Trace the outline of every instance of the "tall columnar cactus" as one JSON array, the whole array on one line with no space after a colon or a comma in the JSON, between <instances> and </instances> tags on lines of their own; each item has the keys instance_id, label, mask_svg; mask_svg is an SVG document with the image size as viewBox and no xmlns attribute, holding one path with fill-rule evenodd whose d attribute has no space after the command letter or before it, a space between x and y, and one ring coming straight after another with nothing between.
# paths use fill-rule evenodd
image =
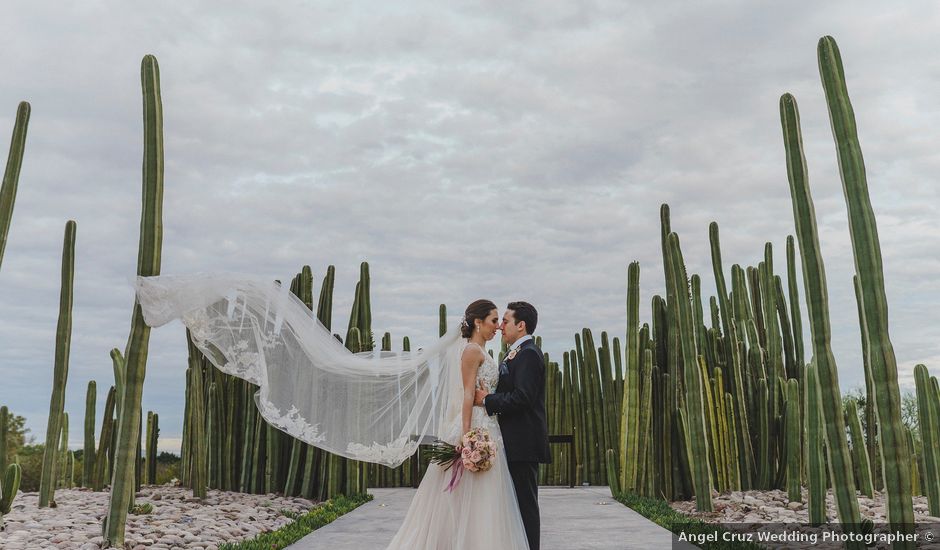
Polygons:
<instances>
[{"instance_id":1,"label":"tall columnar cactus","mask_svg":"<svg viewBox=\"0 0 940 550\"><path fill-rule=\"evenodd\" d=\"M104 531L104 540L114 546L122 546L124 541L125 524L129 502L133 499L135 454L139 442L140 408L149 342L150 328L144 321L140 305L135 303L126 356L127 368L119 421L111 500ZM143 95L144 149L142 167L142 205L137 276L159 276L162 245L163 172L164 165L163 144L163 118L158 65L155 56L147 55L142 59L141 76Z\"/></svg>"},{"instance_id":2,"label":"tall columnar cactus","mask_svg":"<svg viewBox=\"0 0 940 550\"><path fill-rule=\"evenodd\" d=\"M710 467L707 436L704 423L705 415L703 398L702 383L697 365L695 346L693 338L691 305L689 300L686 273L678 237L675 233L670 233L668 237L669 258L678 320L680 345L684 368L688 435L691 448L690 452L692 477L697 509L701 511L712 511Z\"/></svg>"},{"instance_id":3,"label":"tall columnar cactus","mask_svg":"<svg viewBox=\"0 0 940 550\"><path fill-rule=\"evenodd\" d=\"M918 406L918 418L923 449L925 475L921 482L928 499L929 514L933 516L940 516L940 401L934 394L927 368L923 364L919 364L915 366L915 381Z\"/></svg>"},{"instance_id":4,"label":"tall columnar cactus","mask_svg":"<svg viewBox=\"0 0 940 550\"><path fill-rule=\"evenodd\" d=\"M94 491L99 491L106 485L108 466L108 450L111 442L114 422L113 417L115 408L116 396L116 390L114 386L111 386L107 394L96 455L95 468L91 486Z\"/></svg>"},{"instance_id":5,"label":"tall columnar cactus","mask_svg":"<svg viewBox=\"0 0 940 550\"><path fill-rule=\"evenodd\" d=\"M68 481L71 469L68 462L69 456L68 442L69 440L69 415L65 411L62 415L61 429L59 439L59 455L57 459L56 470L56 476L61 487L65 488L69 487Z\"/></svg>"},{"instance_id":6,"label":"tall columnar cactus","mask_svg":"<svg viewBox=\"0 0 940 550\"><path fill-rule=\"evenodd\" d=\"M910 457L904 439L896 359L888 330L888 307L884 285L883 265L876 221L869 195L865 168L858 137L854 113L848 94L840 53L835 41L830 35L820 39L818 46L818 62L835 142L847 208L856 270L862 292L862 301L869 342L869 355L875 397L887 497L887 517L892 526L907 534L913 532L914 517L910 478Z\"/></svg>"},{"instance_id":7,"label":"tall columnar cactus","mask_svg":"<svg viewBox=\"0 0 940 550\"><path fill-rule=\"evenodd\" d=\"M859 488L860 492L870 498L874 498L874 490L870 464L855 400L850 398L846 404L846 420L851 434L853 449L853 460L855 468L858 474Z\"/></svg>"},{"instance_id":8,"label":"tall columnar cactus","mask_svg":"<svg viewBox=\"0 0 940 550\"><path fill-rule=\"evenodd\" d=\"M8 451L7 442L9 431L9 412L7 406L2 406L0 409L0 472L5 471L7 463L7 457Z\"/></svg>"},{"instance_id":9,"label":"tall columnar cactus","mask_svg":"<svg viewBox=\"0 0 940 550\"><path fill-rule=\"evenodd\" d=\"M445 304L440 304L439 309L439 336L443 336L447 330L447 324L446 320L447 312Z\"/></svg>"},{"instance_id":10,"label":"tall columnar cactus","mask_svg":"<svg viewBox=\"0 0 940 550\"><path fill-rule=\"evenodd\" d=\"M626 491L632 491L636 488L638 462L640 458L639 452L640 376L639 327L639 263L635 261L628 266L627 300L626 305L627 320L626 337L626 371L622 405L623 413L621 417L619 430L624 442L623 450L620 454L620 474L619 487Z\"/></svg>"},{"instance_id":11,"label":"tall columnar cactus","mask_svg":"<svg viewBox=\"0 0 940 550\"><path fill-rule=\"evenodd\" d=\"M841 395L838 382L838 373L831 347L831 334L825 271L820 249L813 202L809 188L807 168L803 151L798 109L795 98L785 93L780 100L780 111L786 155L786 162L796 229L800 251L804 288L813 344L813 355L817 370L832 481L840 521L849 528L860 525L861 519L855 488L851 460L845 435L845 426L841 408Z\"/></svg>"},{"instance_id":12,"label":"tall columnar cactus","mask_svg":"<svg viewBox=\"0 0 940 550\"><path fill-rule=\"evenodd\" d=\"M31 111L30 104L24 101L20 103L18 107L7 161L0 191L0 264L2 262L10 226L22 163L28 124Z\"/></svg>"},{"instance_id":13,"label":"tall columnar cactus","mask_svg":"<svg viewBox=\"0 0 940 550\"><path fill-rule=\"evenodd\" d=\"M862 360L865 377L866 396L865 407L867 452L873 473L873 481L878 488L882 487L880 480L881 453L878 449L877 422L874 391L875 387L870 364L868 335L864 315L862 300L862 292L857 275L853 275L853 280L860 331L862 354Z\"/></svg>"},{"instance_id":14,"label":"tall columnar cactus","mask_svg":"<svg viewBox=\"0 0 940 550\"><path fill-rule=\"evenodd\" d=\"M146 474L145 478L147 484L155 484L157 473L157 447L159 436L159 419L158 414L148 410L146 433Z\"/></svg>"},{"instance_id":15,"label":"tall columnar cactus","mask_svg":"<svg viewBox=\"0 0 940 550\"><path fill-rule=\"evenodd\" d=\"M72 318L74 258L76 223L70 219L66 224L63 248L61 272L60 303L56 334L55 361L52 389L40 485L39 508L48 507L54 502L54 494L56 483L56 464L58 452L58 446L64 410L65 392L67 382Z\"/></svg>"},{"instance_id":16,"label":"tall columnar cactus","mask_svg":"<svg viewBox=\"0 0 940 550\"><path fill-rule=\"evenodd\" d=\"M786 241L788 295L790 307L791 323L794 340L795 359L798 367L801 368L805 363L802 323L802 318L797 279L796 274L795 241L793 235L788 235Z\"/></svg>"},{"instance_id":17,"label":"tall columnar cactus","mask_svg":"<svg viewBox=\"0 0 940 550\"><path fill-rule=\"evenodd\" d=\"M19 464L14 463L7 466L3 471L3 475L2 484L0 484L0 531L3 527L3 516L9 513L13 502L19 490L21 475L21 468Z\"/></svg>"},{"instance_id":18,"label":"tall columnar cactus","mask_svg":"<svg viewBox=\"0 0 940 550\"><path fill-rule=\"evenodd\" d=\"M788 499L792 502L801 502L801 436L802 432L800 408L800 393L799 382L791 377L787 382L786 419L786 432L787 444L786 448L787 458L787 485Z\"/></svg>"},{"instance_id":19,"label":"tall columnar cactus","mask_svg":"<svg viewBox=\"0 0 940 550\"><path fill-rule=\"evenodd\" d=\"M818 378L815 364L811 362L805 368L804 396L805 418L805 431L807 454L808 461L807 466L808 510L810 523L817 525L827 521L825 499L827 487L826 467L824 453L825 443L823 429L822 406L818 383Z\"/></svg>"},{"instance_id":20,"label":"tall columnar cactus","mask_svg":"<svg viewBox=\"0 0 940 550\"><path fill-rule=\"evenodd\" d=\"M94 474L95 464L95 429L96 397L96 382L92 379L88 384L86 392L86 403L84 421L84 443L82 459L83 464L82 487L91 487Z\"/></svg>"}]
</instances>

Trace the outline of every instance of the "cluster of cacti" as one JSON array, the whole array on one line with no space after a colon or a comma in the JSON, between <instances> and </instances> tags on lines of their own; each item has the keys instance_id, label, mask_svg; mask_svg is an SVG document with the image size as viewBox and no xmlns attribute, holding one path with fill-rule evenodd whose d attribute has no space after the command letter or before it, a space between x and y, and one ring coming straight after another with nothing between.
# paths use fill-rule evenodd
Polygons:
<instances>
[{"instance_id":1,"label":"cluster of cacti","mask_svg":"<svg viewBox=\"0 0 940 550\"><path fill-rule=\"evenodd\" d=\"M732 265L728 282L722 260L717 222L708 227L716 295L703 300L701 275L687 273L678 235L672 231L668 204L660 210L665 292L650 299L651 323L640 323L640 265L635 261L628 266L625 340L582 329L560 365L545 354L547 419L550 434L573 434L572 447L552 446L552 463L540 467L541 484L608 484L614 494L630 491L671 500L695 497L698 510L711 510L712 490L786 489L790 500L800 500L802 487L807 486L810 522L826 522L825 492L832 487L840 522L858 530L862 523L855 487L870 496L882 486L888 495L888 519L898 531L908 532L913 524L912 494L926 494L931 515L940 515L940 388L922 364L915 369L920 440L902 425L895 355L889 338L881 252L852 111L838 49L829 36L819 41L819 66L836 145L850 225L856 272L854 278L866 382L864 428L853 400L843 409L831 337L827 287L795 98L785 93L779 105L796 236L786 240L786 282L775 272L772 243L766 243L756 266ZM189 346L180 478L196 497L205 498L208 488L255 493L281 493L315 499L363 492L369 487L413 485L412 460L418 460L419 477L428 464L419 456L395 469L349 460L297 440L266 423L254 403L255 385L217 370L186 334ZM141 403L150 332L136 303L126 350L111 350L116 384L109 389L97 447L95 441L96 382L89 382L86 398L82 485L99 490L111 481L111 504L102 529L106 543L122 546L127 512L141 482L156 483L158 414L148 413L143 444ZM71 487L74 481L74 454L68 450L68 416L63 410L70 340L75 221L66 224L54 373L39 501L40 507L53 504L56 485ZM137 274L159 275L162 243L163 136L159 73L155 58L146 55L141 66L144 114L143 202ZM363 262L344 338L336 335L352 353L372 351L376 344L372 324L369 265ZM0 262L8 233L30 109L24 102L19 109L0 196ZM0 523L18 489L20 466L6 463L7 409L0 407ZM331 332L335 269L330 265L322 281L315 317ZM291 281L290 290L313 311L314 276L307 265ZM812 340L807 363L803 338L804 303ZM439 308L439 335L447 332L446 305ZM392 351L392 335L384 332L380 349ZM578 465L571 479L567 463L572 452ZM800 262L804 296L799 292L797 258ZM401 348L409 351L412 343L404 336Z\"/></svg>"},{"instance_id":2,"label":"cluster of cacti","mask_svg":"<svg viewBox=\"0 0 940 550\"><path fill-rule=\"evenodd\" d=\"M144 321L140 305L135 303L130 333L124 355L126 364L123 385L117 395L119 406L109 510L103 526L104 540L114 546L123 546L126 516L130 507L139 477L137 473L140 453L141 402L149 342L150 328ZM142 59L141 76L143 108L142 206L137 271L137 276L154 276L160 273L162 242L163 172L164 166L163 141L163 117L158 64L155 57L148 55Z\"/></svg>"},{"instance_id":3,"label":"cluster of cacti","mask_svg":"<svg viewBox=\"0 0 940 550\"><path fill-rule=\"evenodd\" d=\"M63 248L61 271L60 303L56 334L53 380L40 484L39 507L46 507L54 503L54 493L57 481L57 460L62 454L59 449L63 426L65 394L68 372L69 355L71 336L74 269L74 259L76 223L70 220L66 223ZM68 465L60 463L58 468L64 468Z\"/></svg>"},{"instance_id":4,"label":"cluster of cacti","mask_svg":"<svg viewBox=\"0 0 940 550\"><path fill-rule=\"evenodd\" d=\"M256 493L277 493L321 499L340 494L363 493L368 485L369 473L373 466L334 455L292 437L266 423L253 401L258 386L219 371L195 346L187 333L189 344L189 366L187 372L181 464L181 483L192 488L195 497L205 497L207 488ZM372 343L368 264L363 263L345 340L336 335L353 352L370 350ZM322 282L316 313L317 318L328 330L332 330L332 309L335 269L330 265ZM291 282L290 290L313 311L314 278L310 266L304 266Z\"/></svg>"}]
</instances>

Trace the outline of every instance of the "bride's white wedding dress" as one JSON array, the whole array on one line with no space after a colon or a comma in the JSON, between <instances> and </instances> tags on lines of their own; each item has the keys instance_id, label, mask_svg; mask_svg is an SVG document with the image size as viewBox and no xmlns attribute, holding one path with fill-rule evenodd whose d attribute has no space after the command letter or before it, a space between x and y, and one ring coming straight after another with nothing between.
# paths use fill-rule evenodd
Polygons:
<instances>
[{"instance_id":1,"label":"bride's white wedding dress","mask_svg":"<svg viewBox=\"0 0 940 550\"><path fill-rule=\"evenodd\" d=\"M452 492L445 491L452 477L452 470L445 471L440 465L430 464L419 486L404 520L387 550L528 550L528 544L508 467L502 436L496 418L487 415L484 408L475 406L472 410L471 427L484 427L498 447L497 456L492 468L484 472L464 471L458 485ZM495 388L499 377L497 362L484 352L485 359L477 374L477 387ZM460 350L466 346L477 344L465 343Z\"/></svg>"},{"instance_id":2,"label":"bride's white wedding dress","mask_svg":"<svg viewBox=\"0 0 940 550\"><path fill-rule=\"evenodd\" d=\"M193 343L220 370L256 384L259 388L254 397L260 413L269 424L305 442L344 457L396 467L417 452L418 442L430 436L455 445L461 436L463 387L460 356L468 344L457 325L436 341L414 352L350 352L318 321L314 313L284 285L253 276L225 273L138 277L135 282L137 298L148 326L157 327L179 318L188 329ZM453 492L445 492L452 473L433 463L422 480L405 519L389 548L407 550L529 550L498 424L482 407L473 407L471 426L487 428L498 449L494 466L486 472L465 472ZM480 387L496 388L499 367L486 353L476 381Z\"/></svg>"}]
</instances>

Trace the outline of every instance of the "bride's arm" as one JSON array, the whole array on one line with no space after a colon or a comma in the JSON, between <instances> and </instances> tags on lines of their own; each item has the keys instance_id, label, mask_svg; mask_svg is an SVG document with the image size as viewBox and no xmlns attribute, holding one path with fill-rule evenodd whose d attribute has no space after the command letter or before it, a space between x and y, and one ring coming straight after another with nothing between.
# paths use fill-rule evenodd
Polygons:
<instances>
[{"instance_id":1,"label":"bride's arm","mask_svg":"<svg viewBox=\"0 0 940 550\"><path fill-rule=\"evenodd\" d=\"M483 352L478 346L472 345L468 345L463 352L461 360L461 366L463 385L462 418L462 429L461 436L469 431L474 403L476 380L478 370L483 361Z\"/></svg>"}]
</instances>

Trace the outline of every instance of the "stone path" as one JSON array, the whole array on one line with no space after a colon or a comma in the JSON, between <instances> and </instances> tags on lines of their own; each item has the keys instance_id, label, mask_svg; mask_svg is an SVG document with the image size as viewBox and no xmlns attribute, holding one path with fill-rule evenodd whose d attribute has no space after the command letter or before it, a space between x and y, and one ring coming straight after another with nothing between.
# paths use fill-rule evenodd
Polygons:
<instances>
[{"instance_id":1,"label":"stone path","mask_svg":"<svg viewBox=\"0 0 940 550\"><path fill-rule=\"evenodd\" d=\"M673 548L694 549L692 545L672 546L672 533L612 499L608 487L540 487L539 497L542 520L541 550L611 550ZM380 550L385 548L402 522L415 492L408 488L370 489L374 499L290 546L288 550Z\"/></svg>"}]
</instances>

